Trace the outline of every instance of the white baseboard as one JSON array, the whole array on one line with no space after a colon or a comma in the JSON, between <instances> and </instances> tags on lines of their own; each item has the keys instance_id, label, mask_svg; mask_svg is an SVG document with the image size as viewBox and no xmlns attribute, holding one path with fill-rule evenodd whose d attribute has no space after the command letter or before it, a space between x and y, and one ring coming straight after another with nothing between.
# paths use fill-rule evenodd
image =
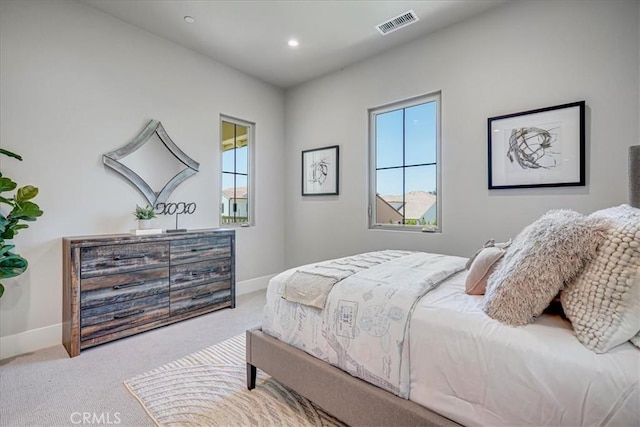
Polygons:
<instances>
[{"instance_id":1,"label":"white baseboard","mask_svg":"<svg viewBox=\"0 0 640 427\"><path fill-rule=\"evenodd\" d=\"M245 294L253 292L262 289L266 289L269 281L275 275L268 275L264 276L239 282L236 283L236 296Z\"/></svg>"},{"instance_id":2,"label":"white baseboard","mask_svg":"<svg viewBox=\"0 0 640 427\"><path fill-rule=\"evenodd\" d=\"M35 329L12 335L0 337L0 360L35 351L41 349L61 344L62 340L62 323ZM267 288L268 282L275 275L269 275L236 283L236 295L241 295Z\"/></svg>"},{"instance_id":3,"label":"white baseboard","mask_svg":"<svg viewBox=\"0 0 640 427\"><path fill-rule=\"evenodd\" d=\"M35 351L40 349L62 344L62 323L35 329L12 335L0 337L0 360Z\"/></svg>"}]
</instances>

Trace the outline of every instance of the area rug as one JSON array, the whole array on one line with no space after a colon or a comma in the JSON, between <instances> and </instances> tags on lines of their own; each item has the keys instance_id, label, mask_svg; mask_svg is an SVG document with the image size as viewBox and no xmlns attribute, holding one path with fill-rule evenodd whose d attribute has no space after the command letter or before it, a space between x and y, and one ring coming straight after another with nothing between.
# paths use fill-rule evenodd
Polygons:
<instances>
[{"instance_id":1,"label":"area rug","mask_svg":"<svg viewBox=\"0 0 640 427\"><path fill-rule=\"evenodd\" d=\"M308 400L259 371L255 389L250 391L246 387L245 335L242 334L146 373L125 381L125 386L140 402L146 411L158 426L307 426L340 427L344 425Z\"/></svg>"}]
</instances>

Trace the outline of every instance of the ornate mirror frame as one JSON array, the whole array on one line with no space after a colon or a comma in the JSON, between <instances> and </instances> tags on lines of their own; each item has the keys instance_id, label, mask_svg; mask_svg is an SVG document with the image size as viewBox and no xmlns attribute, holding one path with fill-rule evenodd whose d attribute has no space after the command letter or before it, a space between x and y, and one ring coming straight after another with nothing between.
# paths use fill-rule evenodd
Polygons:
<instances>
[{"instance_id":1,"label":"ornate mirror frame","mask_svg":"<svg viewBox=\"0 0 640 427\"><path fill-rule=\"evenodd\" d=\"M172 140L166 132L159 120L151 120L144 130L129 143L116 150L107 153L103 155L103 161L104 165L114 170L123 176L133 184L145 197L150 204L155 207L159 203L164 203L177 186L199 171L199 163L194 160L184 153ZM143 179L134 171L119 161L137 150L150 140L155 133L164 145L176 159L187 166L167 182L159 192L154 191L147 182Z\"/></svg>"}]
</instances>

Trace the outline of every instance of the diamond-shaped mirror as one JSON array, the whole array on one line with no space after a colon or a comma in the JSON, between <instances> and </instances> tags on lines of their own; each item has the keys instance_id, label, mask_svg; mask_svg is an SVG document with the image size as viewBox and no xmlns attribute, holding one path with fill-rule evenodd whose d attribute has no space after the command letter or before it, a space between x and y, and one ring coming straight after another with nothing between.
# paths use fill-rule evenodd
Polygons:
<instances>
[{"instance_id":1,"label":"diamond-shaped mirror","mask_svg":"<svg viewBox=\"0 0 640 427\"><path fill-rule=\"evenodd\" d=\"M103 163L128 179L145 197L152 206L165 202L173 190L185 180L198 172L199 164L183 152L170 138L159 121L151 120L144 130L129 143L118 149L103 155Z\"/></svg>"}]
</instances>

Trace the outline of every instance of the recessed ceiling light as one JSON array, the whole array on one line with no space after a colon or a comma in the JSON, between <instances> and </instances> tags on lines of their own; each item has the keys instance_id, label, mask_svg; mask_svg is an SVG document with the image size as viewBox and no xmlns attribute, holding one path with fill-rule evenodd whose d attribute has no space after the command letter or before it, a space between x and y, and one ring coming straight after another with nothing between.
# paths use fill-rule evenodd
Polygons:
<instances>
[{"instance_id":1,"label":"recessed ceiling light","mask_svg":"<svg viewBox=\"0 0 640 427\"><path fill-rule=\"evenodd\" d=\"M193 17L189 16L184 16L185 23L186 22L190 24L191 24L195 23L195 19Z\"/></svg>"},{"instance_id":2,"label":"recessed ceiling light","mask_svg":"<svg viewBox=\"0 0 640 427\"><path fill-rule=\"evenodd\" d=\"M300 44L299 43L296 39L291 39L288 41L288 45L291 47L296 47Z\"/></svg>"}]
</instances>

